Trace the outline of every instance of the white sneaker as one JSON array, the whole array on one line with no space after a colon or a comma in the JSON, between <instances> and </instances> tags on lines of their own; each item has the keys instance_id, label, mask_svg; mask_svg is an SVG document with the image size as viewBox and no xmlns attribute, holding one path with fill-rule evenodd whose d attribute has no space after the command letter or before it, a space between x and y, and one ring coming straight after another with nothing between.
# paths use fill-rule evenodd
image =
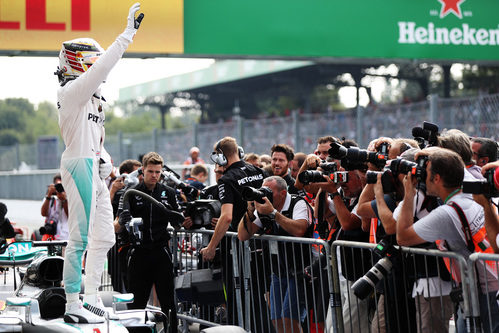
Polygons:
<instances>
[{"instance_id":1,"label":"white sneaker","mask_svg":"<svg viewBox=\"0 0 499 333\"><path fill-rule=\"evenodd\" d=\"M83 307L94 314L101 317L108 318L111 320L115 320L119 319L117 315L110 311L105 307L100 296L96 295L84 295L83 300Z\"/></svg>"},{"instance_id":2,"label":"white sneaker","mask_svg":"<svg viewBox=\"0 0 499 333\"><path fill-rule=\"evenodd\" d=\"M82 302L78 301L79 302L66 303L66 311L64 315L64 321L68 323L100 323L104 322L104 318L97 315L91 312L83 307Z\"/></svg>"}]
</instances>

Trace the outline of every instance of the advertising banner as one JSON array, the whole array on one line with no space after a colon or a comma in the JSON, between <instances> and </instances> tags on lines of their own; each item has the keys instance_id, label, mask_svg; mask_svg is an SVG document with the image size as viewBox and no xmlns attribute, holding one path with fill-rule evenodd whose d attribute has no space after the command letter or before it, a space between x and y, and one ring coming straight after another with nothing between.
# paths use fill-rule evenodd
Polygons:
<instances>
[{"instance_id":1,"label":"advertising banner","mask_svg":"<svg viewBox=\"0 0 499 333\"><path fill-rule=\"evenodd\" d=\"M384 58L475 60L499 60L499 0L387 0L373 1L315 0L311 1L293 0L260 0L244 1L222 0L184 0L185 53L193 54L256 55L296 57Z\"/></svg>"},{"instance_id":2,"label":"advertising banner","mask_svg":"<svg viewBox=\"0 0 499 333\"><path fill-rule=\"evenodd\" d=\"M130 6L136 1L112 0L0 0L0 50L41 51L51 51L58 52L63 41L69 40L80 37L88 37L96 39L102 47L107 48L126 27L128 11ZM168 0L160 1L142 0L141 5L141 11L145 13L146 17L141 27L140 36L129 46L128 53L165 53L183 54L183 0Z\"/></svg>"},{"instance_id":3,"label":"advertising banner","mask_svg":"<svg viewBox=\"0 0 499 333\"><path fill-rule=\"evenodd\" d=\"M389 59L421 59L463 61L499 61L499 0L369 0L355 1L333 0L256 0L248 1L226 0L141 0L142 10L146 15L138 38L128 50L128 54L179 55L194 57L269 57L286 59L290 58ZM0 50L43 51L58 51L62 41L78 37L91 37L99 41L106 48L124 28L129 7L134 1L112 0L0 0Z\"/></svg>"}]
</instances>

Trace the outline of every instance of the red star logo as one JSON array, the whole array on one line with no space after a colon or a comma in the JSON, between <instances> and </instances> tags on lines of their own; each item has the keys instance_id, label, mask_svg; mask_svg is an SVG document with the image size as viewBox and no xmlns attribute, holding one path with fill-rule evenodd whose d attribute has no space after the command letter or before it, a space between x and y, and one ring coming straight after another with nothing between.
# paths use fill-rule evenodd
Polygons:
<instances>
[{"instance_id":1,"label":"red star logo","mask_svg":"<svg viewBox=\"0 0 499 333\"><path fill-rule=\"evenodd\" d=\"M451 12L455 14L458 18L462 19L462 14L460 6L465 0L438 0L442 5L441 11L440 14L440 18L444 18L445 16Z\"/></svg>"}]
</instances>

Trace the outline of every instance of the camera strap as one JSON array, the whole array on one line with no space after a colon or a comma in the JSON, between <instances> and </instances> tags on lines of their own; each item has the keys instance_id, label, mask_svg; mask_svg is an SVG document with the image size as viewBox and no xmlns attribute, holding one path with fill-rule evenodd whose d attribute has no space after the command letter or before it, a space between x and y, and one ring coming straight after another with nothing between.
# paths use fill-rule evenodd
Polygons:
<instances>
[{"instance_id":1,"label":"camera strap","mask_svg":"<svg viewBox=\"0 0 499 333\"><path fill-rule=\"evenodd\" d=\"M472 253L475 252L475 248L471 231L468 221L463 211L459 205L454 202L450 202L449 205L454 208L454 209L458 215L461 222L463 231L467 245L468 250Z\"/></svg>"}]
</instances>

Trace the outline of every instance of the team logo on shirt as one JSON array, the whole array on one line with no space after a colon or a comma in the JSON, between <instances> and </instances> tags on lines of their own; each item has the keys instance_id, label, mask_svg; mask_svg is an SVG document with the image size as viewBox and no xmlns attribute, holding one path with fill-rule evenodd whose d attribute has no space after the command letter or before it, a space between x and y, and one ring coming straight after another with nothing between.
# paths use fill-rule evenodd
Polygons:
<instances>
[{"instance_id":1,"label":"team logo on shirt","mask_svg":"<svg viewBox=\"0 0 499 333\"><path fill-rule=\"evenodd\" d=\"M263 179L263 175L261 174L257 174L259 175L248 176L238 180L238 184L241 185L243 185L249 182L251 182L261 180Z\"/></svg>"},{"instance_id":2,"label":"team logo on shirt","mask_svg":"<svg viewBox=\"0 0 499 333\"><path fill-rule=\"evenodd\" d=\"M87 120L89 120L101 125L105 124L104 123L104 117L102 117L98 115L92 113L88 113L88 114Z\"/></svg>"}]
</instances>

